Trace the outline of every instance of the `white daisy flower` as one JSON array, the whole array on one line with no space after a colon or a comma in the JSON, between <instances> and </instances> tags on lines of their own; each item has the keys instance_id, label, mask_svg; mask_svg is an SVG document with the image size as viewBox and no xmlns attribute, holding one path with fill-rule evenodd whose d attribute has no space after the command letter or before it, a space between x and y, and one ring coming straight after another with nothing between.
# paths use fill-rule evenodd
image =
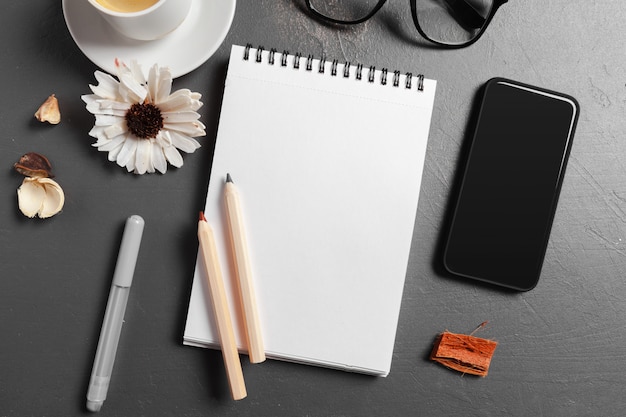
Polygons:
<instances>
[{"instance_id":1,"label":"white daisy flower","mask_svg":"<svg viewBox=\"0 0 626 417\"><path fill-rule=\"evenodd\" d=\"M201 94L183 88L171 94L172 78L169 67L160 68L155 64L150 70L146 81L140 66L134 61L128 66L116 59L118 81L108 74L99 71L95 71L95 78L99 82L97 86L90 85L93 94L81 96L88 111L95 115L95 124L89 134L98 140L92 145L101 151L108 152L108 159L131 172L139 174L159 172L166 173L168 161L172 166L179 167L183 166L183 158L180 152L192 153L202 145L193 137L205 136L205 126L198 120L200 116L196 111L202 106Z\"/></svg>"}]
</instances>

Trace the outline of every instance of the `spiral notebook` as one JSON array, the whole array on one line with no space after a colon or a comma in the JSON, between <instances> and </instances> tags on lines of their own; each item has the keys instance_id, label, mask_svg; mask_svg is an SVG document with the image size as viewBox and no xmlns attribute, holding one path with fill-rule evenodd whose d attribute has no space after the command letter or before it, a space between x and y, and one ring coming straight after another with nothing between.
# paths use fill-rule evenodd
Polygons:
<instances>
[{"instance_id":1,"label":"spiral notebook","mask_svg":"<svg viewBox=\"0 0 626 417\"><path fill-rule=\"evenodd\" d=\"M254 285L267 358L271 358L384 376L390 372L401 301L413 233L435 91L436 82L419 75L248 46L233 46L230 57L204 213L214 230L240 352L247 352L222 196L227 172L239 189L246 227ZM197 263L184 334L184 344L207 347L219 347L204 271Z\"/></svg>"}]
</instances>

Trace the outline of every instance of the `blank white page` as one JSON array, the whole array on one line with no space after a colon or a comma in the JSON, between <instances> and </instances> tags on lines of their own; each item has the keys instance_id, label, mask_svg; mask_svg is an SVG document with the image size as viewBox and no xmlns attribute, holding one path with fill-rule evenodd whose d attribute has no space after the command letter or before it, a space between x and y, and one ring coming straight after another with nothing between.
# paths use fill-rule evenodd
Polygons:
<instances>
[{"instance_id":1,"label":"blank white page","mask_svg":"<svg viewBox=\"0 0 626 417\"><path fill-rule=\"evenodd\" d=\"M358 65L350 64L348 77L344 77L345 63L338 63L336 76L331 74L333 62L288 55L286 66L281 66L282 54L277 52L271 65L269 51L260 53L261 62L256 61L257 49L249 48L249 59L244 59L245 47L232 46L204 214L215 231L219 255L241 352L247 352L222 192L226 176L229 172L240 193L266 356L274 358L385 376L389 374L417 207L436 84L435 80L423 79L423 91L418 91L418 77L411 77L411 88L406 88L407 76L400 74L397 87L393 85L394 72L388 72L385 86L381 81L382 71L376 70L373 83L368 81L369 67L362 67L362 79L357 80ZM203 268L197 264L184 336L184 344L213 347L219 346Z\"/></svg>"}]
</instances>

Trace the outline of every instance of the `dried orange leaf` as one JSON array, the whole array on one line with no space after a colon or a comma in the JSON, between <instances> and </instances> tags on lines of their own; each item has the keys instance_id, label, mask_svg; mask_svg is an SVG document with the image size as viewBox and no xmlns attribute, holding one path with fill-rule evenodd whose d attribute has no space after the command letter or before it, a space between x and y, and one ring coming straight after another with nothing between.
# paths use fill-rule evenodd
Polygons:
<instances>
[{"instance_id":1,"label":"dried orange leaf","mask_svg":"<svg viewBox=\"0 0 626 417\"><path fill-rule=\"evenodd\" d=\"M438 362L451 369L467 374L478 375L483 377L487 375L491 360L497 345L495 341L479 338L471 335L457 334L445 331L438 336L430 356L431 360Z\"/></svg>"}]
</instances>

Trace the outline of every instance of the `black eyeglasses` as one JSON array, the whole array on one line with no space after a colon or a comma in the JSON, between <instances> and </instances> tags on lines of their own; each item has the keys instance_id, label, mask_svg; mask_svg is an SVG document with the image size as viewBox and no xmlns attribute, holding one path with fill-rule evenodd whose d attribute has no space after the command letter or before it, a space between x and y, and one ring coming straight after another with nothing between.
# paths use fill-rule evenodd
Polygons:
<instances>
[{"instance_id":1,"label":"black eyeglasses","mask_svg":"<svg viewBox=\"0 0 626 417\"><path fill-rule=\"evenodd\" d=\"M445 48L460 48L468 46L477 41L482 35L500 6L509 0L410 0L412 18L419 33L430 42ZM306 0L307 7L313 15L328 23L349 25L361 23L367 20L380 10L387 0Z\"/></svg>"}]
</instances>

